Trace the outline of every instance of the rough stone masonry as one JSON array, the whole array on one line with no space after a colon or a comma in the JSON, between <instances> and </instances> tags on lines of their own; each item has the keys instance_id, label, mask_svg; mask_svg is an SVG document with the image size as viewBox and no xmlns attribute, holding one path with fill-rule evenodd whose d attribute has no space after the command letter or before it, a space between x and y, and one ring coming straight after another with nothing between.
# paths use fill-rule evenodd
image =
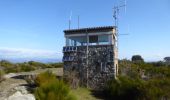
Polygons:
<instances>
[{"instance_id":1,"label":"rough stone masonry","mask_svg":"<svg viewBox=\"0 0 170 100\"><path fill-rule=\"evenodd\" d=\"M113 78L116 78L118 71L118 60L117 55L116 38L114 27L110 26L111 27L105 27L85 28L81 29L67 30L65 31L66 45L63 49L64 57L63 55L64 69L64 75L65 77L69 76L74 73L75 75L74 77L79 80L79 84L83 86L86 86L93 89L100 89L104 86L107 81Z\"/></svg>"}]
</instances>

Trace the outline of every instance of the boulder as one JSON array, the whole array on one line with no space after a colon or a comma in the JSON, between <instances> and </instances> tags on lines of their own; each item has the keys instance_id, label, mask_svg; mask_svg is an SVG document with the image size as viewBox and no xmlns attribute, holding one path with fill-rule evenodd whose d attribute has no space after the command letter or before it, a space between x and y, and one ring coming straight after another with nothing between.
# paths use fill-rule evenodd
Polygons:
<instances>
[{"instance_id":1,"label":"boulder","mask_svg":"<svg viewBox=\"0 0 170 100\"><path fill-rule=\"evenodd\" d=\"M11 96L4 100L35 100L35 99L34 95L30 94L23 94L19 91L18 91Z\"/></svg>"}]
</instances>

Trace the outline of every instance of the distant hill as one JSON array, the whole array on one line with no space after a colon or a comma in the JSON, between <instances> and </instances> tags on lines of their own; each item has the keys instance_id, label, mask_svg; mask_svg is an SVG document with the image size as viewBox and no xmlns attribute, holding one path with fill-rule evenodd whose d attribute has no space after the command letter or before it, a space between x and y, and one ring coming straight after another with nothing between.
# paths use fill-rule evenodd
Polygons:
<instances>
[{"instance_id":1,"label":"distant hill","mask_svg":"<svg viewBox=\"0 0 170 100\"><path fill-rule=\"evenodd\" d=\"M35 61L45 63L51 63L58 62L62 62L62 58L0 58L0 60L7 60L14 63L25 62L31 61Z\"/></svg>"}]
</instances>

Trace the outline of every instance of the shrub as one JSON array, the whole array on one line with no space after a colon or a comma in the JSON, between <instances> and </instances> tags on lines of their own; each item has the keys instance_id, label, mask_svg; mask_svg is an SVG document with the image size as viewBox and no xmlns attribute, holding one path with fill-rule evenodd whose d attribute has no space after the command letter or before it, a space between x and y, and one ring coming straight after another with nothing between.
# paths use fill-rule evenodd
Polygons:
<instances>
[{"instance_id":1,"label":"shrub","mask_svg":"<svg viewBox=\"0 0 170 100\"><path fill-rule=\"evenodd\" d=\"M1 60L0 63L0 65L6 68L12 67L14 65L12 63L6 60Z\"/></svg>"},{"instance_id":2,"label":"shrub","mask_svg":"<svg viewBox=\"0 0 170 100\"><path fill-rule=\"evenodd\" d=\"M38 88L36 89L35 94L37 100L73 100L75 99L74 96L70 95L69 92L70 91L68 86L67 86L62 82L64 81L55 80L55 81L48 83L44 84Z\"/></svg>"},{"instance_id":3,"label":"shrub","mask_svg":"<svg viewBox=\"0 0 170 100\"><path fill-rule=\"evenodd\" d=\"M161 99L166 97L170 98L170 89L169 85L170 87L170 82L169 78L162 78L160 79L153 79L149 80L145 86L145 89L144 87L143 91L145 94L145 98L148 100L161 100Z\"/></svg>"},{"instance_id":4,"label":"shrub","mask_svg":"<svg viewBox=\"0 0 170 100\"><path fill-rule=\"evenodd\" d=\"M153 79L148 81L144 81L140 79L133 79L126 77L119 77L119 79L117 80L113 80L109 81L105 89L106 92L110 98L118 100L150 100L161 100L163 98L169 97L170 91L169 84L170 86L170 80L168 79L161 79L163 80L157 79Z\"/></svg>"},{"instance_id":5,"label":"shrub","mask_svg":"<svg viewBox=\"0 0 170 100\"><path fill-rule=\"evenodd\" d=\"M36 79L36 83L38 87L39 86L35 91L35 96L37 100L74 100L76 99L71 93L70 95L70 90L69 86L64 83L63 80L59 80L55 78L55 77L51 72L47 71L47 72L39 74Z\"/></svg>"},{"instance_id":6,"label":"shrub","mask_svg":"<svg viewBox=\"0 0 170 100\"><path fill-rule=\"evenodd\" d=\"M8 73L24 72L33 71L34 70L48 68L62 68L63 67L63 63L47 63L49 64L38 62L32 61L20 63L13 63L6 60L1 60L0 62L0 66L2 66L3 67L5 72Z\"/></svg>"},{"instance_id":7,"label":"shrub","mask_svg":"<svg viewBox=\"0 0 170 100\"><path fill-rule=\"evenodd\" d=\"M52 68L62 68L64 66L63 63L51 63L47 65L49 66L47 67Z\"/></svg>"},{"instance_id":8,"label":"shrub","mask_svg":"<svg viewBox=\"0 0 170 100\"><path fill-rule=\"evenodd\" d=\"M140 87L143 87L141 86L143 85L140 86L139 83L142 83L138 80L133 80L126 77L119 77L119 80L115 80L115 79L108 82L107 86L106 86L105 90L109 97L113 98L111 99L122 100L127 100L127 97L130 100L136 100L140 95Z\"/></svg>"},{"instance_id":9,"label":"shrub","mask_svg":"<svg viewBox=\"0 0 170 100\"><path fill-rule=\"evenodd\" d=\"M43 73L41 73L36 77L35 84L38 86L40 86L44 84L47 84L56 80L56 78L54 74L53 75L51 71L47 71Z\"/></svg>"},{"instance_id":10,"label":"shrub","mask_svg":"<svg viewBox=\"0 0 170 100\"><path fill-rule=\"evenodd\" d=\"M5 73L3 70L0 70L0 83L3 79L4 81L4 77L3 77Z\"/></svg>"}]
</instances>

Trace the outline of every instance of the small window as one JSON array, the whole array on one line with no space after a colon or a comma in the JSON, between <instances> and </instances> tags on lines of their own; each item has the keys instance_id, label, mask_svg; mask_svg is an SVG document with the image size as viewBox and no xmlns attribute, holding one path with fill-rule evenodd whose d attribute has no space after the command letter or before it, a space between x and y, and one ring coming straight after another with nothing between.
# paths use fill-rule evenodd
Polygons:
<instances>
[{"instance_id":1,"label":"small window","mask_svg":"<svg viewBox=\"0 0 170 100\"><path fill-rule=\"evenodd\" d=\"M98 41L98 36L89 36L89 43L97 43Z\"/></svg>"}]
</instances>

